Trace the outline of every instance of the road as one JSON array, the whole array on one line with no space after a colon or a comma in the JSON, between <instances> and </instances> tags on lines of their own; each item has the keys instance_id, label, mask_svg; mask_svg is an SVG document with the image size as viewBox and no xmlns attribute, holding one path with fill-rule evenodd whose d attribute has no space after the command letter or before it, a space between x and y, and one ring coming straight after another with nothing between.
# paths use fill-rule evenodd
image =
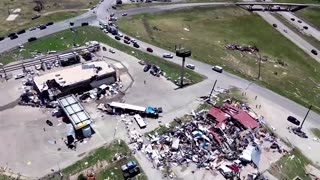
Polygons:
<instances>
[{"instance_id":1,"label":"road","mask_svg":"<svg viewBox=\"0 0 320 180\"><path fill-rule=\"evenodd\" d=\"M278 14L279 14L287 20L293 25L297 28L305 33L305 34L313 36L313 37L319 41L320 41L320 31L319 31L314 27L306 22L299 18L295 15L293 13L287 12L278 12ZM309 28L308 29L304 29L303 27L305 26ZM293 17L294 21L292 19ZM301 22L298 22L299 21Z\"/></svg>"}]
</instances>

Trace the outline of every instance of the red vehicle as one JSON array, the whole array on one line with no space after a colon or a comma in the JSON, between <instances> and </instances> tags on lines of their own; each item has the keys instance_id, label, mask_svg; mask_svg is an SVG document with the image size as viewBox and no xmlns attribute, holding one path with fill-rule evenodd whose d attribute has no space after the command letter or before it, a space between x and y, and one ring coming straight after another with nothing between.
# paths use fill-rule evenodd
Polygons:
<instances>
[{"instance_id":1,"label":"red vehicle","mask_svg":"<svg viewBox=\"0 0 320 180\"><path fill-rule=\"evenodd\" d=\"M153 48L152 50L149 46L146 50L151 53L153 52Z\"/></svg>"},{"instance_id":2,"label":"red vehicle","mask_svg":"<svg viewBox=\"0 0 320 180\"><path fill-rule=\"evenodd\" d=\"M125 39L129 41L131 40L131 38L127 36L124 36L124 40Z\"/></svg>"}]
</instances>

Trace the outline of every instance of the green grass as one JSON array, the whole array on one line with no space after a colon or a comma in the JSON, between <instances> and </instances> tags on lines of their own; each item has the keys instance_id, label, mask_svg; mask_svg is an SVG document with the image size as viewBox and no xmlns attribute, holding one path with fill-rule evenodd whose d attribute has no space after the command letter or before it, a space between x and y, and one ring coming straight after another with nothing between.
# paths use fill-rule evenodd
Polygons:
<instances>
[{"instance_id":1,"label":"green grass","mask_svg":"<svg viewBox=\"0 0 320 180\"><path fill-rule=\"evenodd\" d=\"M315 137L316 136L319 140L320 138L320 129L318 128L311 128L311 130Z\"/></svg>"},{"instance_id":2,"label":"green grass","mask_svg":"<svg viewBox=\"0 0 320 180\"><path fill-rule=\"evenodd\" d=\"M76 29L77 33L76 43L83 46L86 41L96 40L109 45L114 48L129 54L137 58L145 61L159 66L167 75L173 81L177 79L180 75L180 66L171 62L164 60L161 58L142 52L139 50L125 45L120 43L113 39L105 35L100 29L93 27L80 27ZM20 58L15 58L19 56L19 51L16 49L9 52L3 53L0 62L6 64L10 62L14 61L18 59L24 59L32 57L32 52L38 51L36 52L46 53L47 51L54 50L58 51L70 49L72 47L73 39L72 32L69 30L65 30L42 38L36 41L30 43L26 43L25 46L26 51L22 51L20 54ZM190 70L186 70L185 77L190 80L192 84L202 81L204 77L195 72Z\"/></svg>"},{"instance_id":3,"label":"green grass","mask_svg":"<svg viewBox=\"0 0 320 180\"><path fill-rule=\"evenodd\" d=\"M294 179L297 176L304 180L311 180L311 178L310 177L306 175L305 169L306 165L310 164L310 160L305 157L301 152L300 150L296 149L294 149L291 153L284 156L277 162L271 166L269 172L279 179L282 180ZM294 156L295 157L291 160L290 156Z\"/></svg>"},{"instance_id":4,"label":"green grass","mask_svg":"<svg viewBox=\"0 0 320 180\"><path fill-rule=\"evenodd\" d=\"M308 8L301 10L295 13L300 17L303 17L301 18L314 26L318 29L320 29L320 8Z\"/></svg>"},{"instance_id":5,"label":"green grass","mask_svg":"<svg viewBox=\"0 0 320 180\"><path fill-rule=\"evenodd\" d=\"M58 0L40 1L44 3L44 9L39 13L33 10L33 7L35 7L35 3L31 0L23 0L25 1L17 0L0 0L0 15L1 19L0 24L0 36L6 35L11 32L15 32L22 29L26 29L31 27L42 23L46 23L50 21L55 21L53 22L59 21L70 18L76 16L85 12L79 10L89 8L91 7L99 2L99 0L77 0L75 4L75 0L62 0L64 1ZM10 9L13 10L17 8L20 8L21 10L20 14L15 20L10 22L5 20L9 14L8 10ZM36 15L41 13L42 17L35 20L31 20L32 17ZM46 15L51 12L53 14ZM66 11L64 12L58 12L60 11Z\"/></svg>"},{"instance_id":6,"label":"green grass","mask_svg":"<svg viewBox=\"0 0 320 180\"><path fill-rule=\"evenodd\" d=\"M192 58L196 59L205 63L213 65L221 65L226 70L232 73L266 87L275 92L305 106L312 104L315 105L314 111L320 112L320 108L317 99L320 99L320 64L306 54L295 45L257 15L236 7L209 7L207 8L195 8L187 10L154 14L142 14L129 17L118 22L119 28L124 32L136 38L163 48L173 51L176 44L181 44L192 51ZM260 49L260 54L267 57L267 61L261 64L261 79L257 81L258 71L258 64L256 56L236 51L225 50L224 45L229 43L256 46ZM183 30L187 27L190 31Z\"/></svg>"},{"instance_id":7,"label":"green grass","mask_svg":"<svg viewBox=\"0 0 320 180\"><path fill-rule=\"evenodd\" d=\"M127 162L131 160L133 160L137 162L138 163L136 159L132 157L128 159L127 158L122 161L122 160L109 166L105 169L101 171L97 174L97 180L111 179L112 180L124 180L122 171L121 170L121 166ZM147 180L147 176L146 176L141 168L140 169L141 173L134 178L136 180Z\"/></svg>"},{"instance_id":8,"label":"green grass","mask_svg":"<svg viewBox=\"0 0 320 180\"><path fill-rule=\"evenodd\" d=\"M318 49L320 49L320 41L319 41L312 36L307 35L303 33L299 30L298 29L297 27L291 24L288 20L284 18L279 14L274 14L275 17L279 20L287 27L292 30L297 34L303 38L305 40L311 44Z\"/></svg>"},{"instance_id":9,"label":"green grass","mask_svg":"<svg viewBox=\"0 0 320 180\"><path fill-rule=\"evenodd\" d=\"M81 160L66 168L62 170L62 173L66 175L72 175L78 172L96 164L99 161L105 160L110 163L113 157L116 153L126 154L130 151L129 150L128 146L126 145L124 141L120 141L120 145L117 140L116 142L111 144L97 149L92 152L87 156Z\"/></svg>"}]
</instances>

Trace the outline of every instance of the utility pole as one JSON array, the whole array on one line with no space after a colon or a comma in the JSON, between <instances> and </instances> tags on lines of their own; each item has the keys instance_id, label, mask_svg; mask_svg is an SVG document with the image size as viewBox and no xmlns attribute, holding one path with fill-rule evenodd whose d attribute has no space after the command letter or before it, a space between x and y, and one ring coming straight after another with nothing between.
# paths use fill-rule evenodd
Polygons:
<instances>
[{"instance_id":1,"label":"utility pole","mask_svg":"<svg viewBox=\"0 0 320 180\"><path fill-rule=\"evenodd\" d=\"M311 104L304 118L300 127L298 128L301 130L306 119L312 107L312 106Z\"/></svg>"},{"instance_id":2,"label":"utility pole","mask_svg":"<svg viewBox=\"0 0 320 180\"><path fill-rule=\"evenodd\" d=\"M209 95L210 100L212 95L212 94L214 90L215 86L217 82L217 80L215 80L214 84L211 91Z\"/></svg>"},{"instance_id":3,"label":"utility pole","mask_svg":"<svg viewBox=\"0 0 320 180\"><path fill-rule=\"evenodd\" d=\"M258 54L259 56L258 62L259 60L258 65L258 75L257 79L260 80L261 74L261 56L262 55Z\"/></svg>"},{"instance_id":4,"label":"utility pole","mask_svg":"<svg viewBox=\"0 0 320 180\"><path fill-rule=\"evenodd\" d=\"M184 85L183 80L184 82L185 65L185 59L186 57L190 57L191 55L191 51L189 50L187 50L183 48L182 49L180 45L177 49L177 45L175 48L176 52L176 56L181 57L182 57L181 75L180 80L180 86L182 89Z\"/></svg>"}]
</instances>

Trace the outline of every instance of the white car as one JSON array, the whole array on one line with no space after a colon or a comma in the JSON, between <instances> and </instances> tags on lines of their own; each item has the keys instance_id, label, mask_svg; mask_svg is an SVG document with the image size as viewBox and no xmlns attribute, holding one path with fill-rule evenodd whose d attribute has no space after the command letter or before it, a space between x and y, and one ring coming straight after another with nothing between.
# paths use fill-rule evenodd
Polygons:
<instances>
[{"instance_id":1,"label":"white car","mask_svg":"<svg viewBox=\"0 0 320 180\"><path fill-rule=\"evenodd\" d=\"M169 53L164 53L163 56L163 58L173 58L173 55Z\"/></svg>"},{"instance_id":2,"label":"white car","mask_svg":"<svg viewBox=\"0 0 320 180\"><path fill-rule=\"evenodd\" d=\"M223 72L223 68L220 66L213 66L212 69L213 70L217 72L222 73Z\"/></svg>"},{"instance_id":3,"label":"white car","mask_svg":"<svg viewBox=\"0 0 320 180\"><path fill-rule=\"evenodd\" d=\"M37 65L35 65L35 69L37 70L41 70L41 65L39 64Z\"/></svg>"},{"instance_id":4,"label":"white car","mask_svg":"<svg viewBox=\"0 0 320 180\"><path fill-rule=\"evenodd\" d=\"M192 70L196 69L195 68L195 65L191 64L187 64L186 67Z\"/></svg>"},{"instance_id":5,"label":"white car","mask_svg":"<svg viewBox=\"0 0 320 180\"><path fill-rule=\"evenodd\" d=\"M15 75L14 78L16 79L20 79L26 76L23 74L17 74L19 75Z\"/></svg>"},{"instance_id":6,"label":"white car","mask_svg":"<svg viewBox=\"0 0 320 180\"><path fill-rule=\"evenodd\" d=\"M109 49L109 52L114 53L116 52L112 49Z\"/></svg>"},{"instance_id":7,"label":"white car","mask_svg":"<svg viewBox=\"0 0 320 180\"><path fill-rule=\"evenodd\" d=\"M119 37L123 37L123 34L119 33L118 34Z\"/></svg>"},{"instance_id":8,"label":"white car","mask_svg":"<svg viewBox=\"0 0 320 180\"><path fill-rule=\"evenodd\" d=\"M134 39L131 39L131 41L133 44L138 42Z\"/></svg>"},{"instance_id":9,"label":"white car","mask_svg":"<svg viewBox=\"0 0 320 180\"><path fill-rule=\"evenodd\" d=\"M123 13L122 16L127 16L127 13Z\"/></svg>"}]
</instances>

